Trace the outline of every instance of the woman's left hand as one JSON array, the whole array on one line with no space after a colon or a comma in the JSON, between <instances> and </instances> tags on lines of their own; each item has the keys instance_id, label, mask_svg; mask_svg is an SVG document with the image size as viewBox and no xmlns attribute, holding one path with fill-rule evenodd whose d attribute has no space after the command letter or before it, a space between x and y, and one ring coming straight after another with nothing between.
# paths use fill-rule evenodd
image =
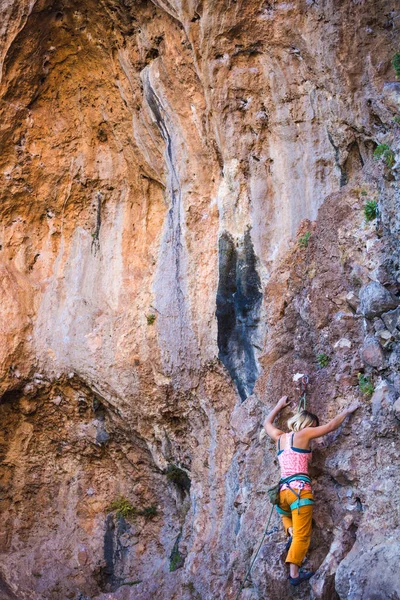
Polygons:
<instances>
[{"instance_id":1,"label":"woman's left hand","mask_svg":"<svg viewBox=\"0 0 400 600\"><path fill-rule=\"evenodd\" d=\"M280 410L286 407L290 404L290 401L287 396L282 396L284 397L281 397L277 404L277 406Z\"/></svg>"}]
</instances>

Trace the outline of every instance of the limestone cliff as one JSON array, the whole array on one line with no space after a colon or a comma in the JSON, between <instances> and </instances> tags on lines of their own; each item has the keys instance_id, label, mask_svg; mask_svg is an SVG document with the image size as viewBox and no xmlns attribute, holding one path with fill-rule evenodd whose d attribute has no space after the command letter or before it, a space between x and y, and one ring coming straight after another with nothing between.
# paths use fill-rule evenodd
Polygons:
<instances>
[{"instance_id":1,"label":"limestone cliff","mask_svg":"<svg viewBox=\"0 0 400 600\"><path fill-rule=\"evenodd\" d=\"M335 433L314 446L312 474L316 500L314 534L306 565L319 571L311 581L294 592L287 583L284 562L284 538L276 516L242 599L385 600L399 598L397 572L400 555L399 515L395 497L399 486L400 352L400 255L399 248L400 88L392 62L399 48L400 5L394 0L334 1L196 0L0 0L0 224L0 394L0 511L0 597L5 600L189 600L234 599L261 536L270 509L265 490L279 477L274 448L262 431L263 418L282 394L298 399L297 373L309 374L308 407L326 421L357 398L363 406Z\"/></svg>"}]
</instances>

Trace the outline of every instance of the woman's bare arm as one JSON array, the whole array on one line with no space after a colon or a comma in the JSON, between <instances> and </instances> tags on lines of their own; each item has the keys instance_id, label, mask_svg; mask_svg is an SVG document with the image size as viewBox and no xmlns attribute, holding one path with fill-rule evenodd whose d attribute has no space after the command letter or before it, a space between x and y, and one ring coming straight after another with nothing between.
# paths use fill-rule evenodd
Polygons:
<instances>
[{"instance_id":1,"label":"woman's bare arm","mask_svg":"<svg viewBox=\"0 0 400 600\"><path fill-rule=\"evenodd\" d=\"M358 402L354 402L344 411L334 418L329 422L325 425L320 426L316 427L308 427L296 433L296 439L300 442L302 441L307 442L313 439L321 437L339 428L347 416L354 412L358 409L360 405Z\"/></svg>"},{"instance_id":2,"label":"woman's bare arm","mask_svg":"<svg viewBox=\"0 0 400 600\"><path fill-rule=\"evenodd\" d=\"M273 425L274 420L281 410L290 404L290 402L287 398L287 396L283 396L278 402L272 411L269 413L264 422L264 427L268 435L275 441L277 440L279 436L283 434L284 432L280 430Z\"/></svg>"}]
</instances>

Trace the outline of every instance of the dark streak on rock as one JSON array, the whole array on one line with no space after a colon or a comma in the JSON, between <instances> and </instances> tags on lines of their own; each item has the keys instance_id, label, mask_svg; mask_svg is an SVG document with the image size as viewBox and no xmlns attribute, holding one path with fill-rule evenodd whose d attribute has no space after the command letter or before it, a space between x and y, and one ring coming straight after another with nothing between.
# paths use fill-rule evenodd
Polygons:
<instances>
[{"instance_id":1,"label":"dark streak on rock","mask_svg":"<svg viewBox=\"0 0 400 600\"><path fill-rule=\"evenodd\" d=\"M97 192L97 205L96 224L96 228L94 233L93 234L92 244L91 247L95 255L98 250L100 246L99 241L99 236L101 225L101 204L103 197L101 192Z\"/></svg>"},{"instance_id":2,"label":"dark streak on rock","mask_svg":"<svg viewBox=\"0 0 400 600\"><path fill-rule=\"evenodd\" d=\"M216 314L218 322L218 337L219 357L229 372L237 387L242 402L252 393L258 374L258 366L254 351L253 339L258 327L260 310L262 298L261 281L256 269L256 257L251 239L250 231L248 229L237 248L231 235L227 231L222 234L219 241L219 282L216 302L217 306Z\"/></svg>"},{"instance_id":3,"label":"dark streak on rock","mask_svg":"<svg viewBox=\"0 0 400 600\"><path fill-rule=\"evenodd\" d=\"M98 578L98 583L102 592L112 592L122 585L124 578L118 575L118 573L123 573L124 560L128 551L128 548L123 547L119 540L120 536L126 532L130 527L123 517L119 517L115 518L113 514L108 514L105 524L106 528L104 536L104 555L105 565L101 569Z\"/></svg>"}]
</instances>

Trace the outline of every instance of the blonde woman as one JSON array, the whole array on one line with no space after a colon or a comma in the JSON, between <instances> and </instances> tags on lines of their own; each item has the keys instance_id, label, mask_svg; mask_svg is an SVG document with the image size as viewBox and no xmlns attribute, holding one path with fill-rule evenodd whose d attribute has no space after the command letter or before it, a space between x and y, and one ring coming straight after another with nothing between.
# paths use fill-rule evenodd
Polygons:
<instances>
[{"instance_id":1,"label":"blonde woman","mask_svg":"<svg viewBox=\"0 0 400 600\"><path fill-rule=\"evenodd\" d=\"M352 413L359 407L358 403L351 404L348 408L325 425L320 426L318 417L309 411L303 410L295 414L287 423L290 433L285 433L274 426L273 422L279 412L290 404L286 396L283 396L267 417L264 423L264 427L267 433L277 444L278 459L281 469L281 476L279 498L279 503L276 508L281 515L284 528L289 538L286 547L288 554L286 560L290 567L289 582L295 586L311 578L314 572L304 572L299 569L307 552L310 543L312 530L312 514L314 501L311 486L311 480L308 474L308 464L311 459L310 441L325 435L339 428L347 416Z\"/></svg>"}]
</instances>

